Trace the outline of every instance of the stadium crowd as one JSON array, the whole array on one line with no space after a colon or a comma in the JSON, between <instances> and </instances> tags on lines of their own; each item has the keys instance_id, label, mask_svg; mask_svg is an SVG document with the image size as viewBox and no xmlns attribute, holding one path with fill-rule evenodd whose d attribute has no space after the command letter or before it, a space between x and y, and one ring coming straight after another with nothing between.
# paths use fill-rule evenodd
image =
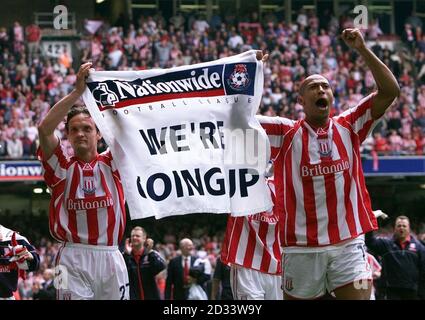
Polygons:
<instances>
[{"instance_id":1,"label":"stadium crowd","mask_svg":"<svg viewBox=\"0 0 425 320\"><path fill-rule=\"evenodd\" d=\"M135 23L121 22L119 26L110 26L103 22L96 31L85 27L78 44L80 55L76 62L65 49L58 58L52 58L40 51L40 30L36 25L22 26L18 21L8 28L0 27L0 157L14 159L34 157L38 144L37 125L52 105L69 92L76 80L74 67L91 60L96 70L118 70L156 68L165 68L208 61L236 54L251 49L258 49L271 54L266 66L264 95L258 112L270 116L278 115L296 119L304 117L303 109L296 101L296 93L300 83L308 74L319 73L327 77L334 88L335 104L332 113L337 114L356 104L360 98L373 89L374 83L371 73L366 70L364 63L355 52L350 52L339 38L341 30L354 24L349 15L337 18L328 13L318 17L314 11L301 9L294 23L289 24L277 20L274 14L267 14L261 24L255 11L248 17L237 19L234 14L227 14L223 18L215 14L209 22L202 14L185 15L178 13L166 21L159 11L155 16L141 17ZM389 46L378 39L386 39L376 20L371 21L368 29L364 31L367 40L373 41L373 51L386 63L397 78L401 88L401 96L362 147L363 154L394 155L424 155L425 140L425 34L422 34L422 19L412 15L406 23L400 44ZM66 137L63 129L56 133L65 141Z\"/></svg>"},{"instance_id":2,"label":"stadium crowd","mask_svg":"<svg viewBox=\"0 0 425 320\"><path fill-rule=\"evenodd\" d=\"M34 157L38 146L37 125L46 114L50 107L70 91L76 80L74 67L91 60L96 70L115 70L165 68L208 61L233 55L251 49L257 49L269 53L270 57L265 69L265 87L259 113L270 116L276 115L297 119L304 117L303 109L297 102L297 95L300 83L308 74L319 73L328 78L334 89L335 103L332 113L338 114L355 105L361 97L374 89L372 74L366 68L361 58L347 48L339 38L342 29L352 26L353 20L348 16L335 17L328 13L318 17L313 10L301 10L293 24L278 21L274 14L267 14L261 24L256 12L238 20L233 13L222 17L215 14L209 22L203 15L185 15L178 13L167 22L159 12L156 16L140 17L137 22L111 26L104 22L97 31L92 33L85 29L78 44L80 56L75 62L66 50L57 58L49 58L40 51L40 32L35 25L23 26L18 22L0 30L0 158L17 159ZM422 32L422 20L412 17L407 22L399 45L392 47L381 45L379 39L384 36L377 21L371 21L369 28L364 30L367 40L374 42L373 50L390 68L398 80L401 88L401 96L362 146L362 154L395 155L423 155L425 151L425 36ZM213 267L219 254L223 234L225 218L218 222L205 224L209 228L188 222L171 223L162 229L156 229L152 237L156 241L155 248L167 262L178 254L177 241L184 237L190 237L194 242L198 255L208 256ZM5 216L3 223L16 230L24 232L39 250L41 261L40 270L19 281L18 293L21 299L33 299L43 282L47 282L50 272L44 272L53 268L59 245L48 236L46 214L38 216L25 215L18 221L11 216ZM166 275L164 270L157 278L162 297L164 293ZM66 142L64 126L56 134Z\"/></svg>"}]
</instances>

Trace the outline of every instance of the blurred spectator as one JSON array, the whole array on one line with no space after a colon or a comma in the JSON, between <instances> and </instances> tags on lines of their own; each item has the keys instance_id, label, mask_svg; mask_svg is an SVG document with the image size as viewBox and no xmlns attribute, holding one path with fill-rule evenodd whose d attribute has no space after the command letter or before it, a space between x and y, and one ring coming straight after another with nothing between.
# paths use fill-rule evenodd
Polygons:
<instances>
[{"instance_id":1,"label":"blurred spectator","mask_svg":"<svg viewBox=\"0 0 425 320\"><path fill-rule=\"evenodd\" d=\"M6 134L3 132L1 132L0 135L0 157L6 157L8 154L7 149L7 145Z\"/></svg>"},{"instance_id":2,"label":"blurred spectator","mask_svg":"<svg viewBox=\"0 0 425 320\"><path fill-rule=\"evenodd\" d=\"M156 58L159 63L159 67L162 68L166 67L171 55L171 50L173 46L169 41L169 37L165 35L161 37L160 42L156 42L154 46L156 50L157 54Z\"/></svg>"},{"instance_id":3,"label":"blurred spectator","mask_svg":"<svg viewBox=\"0 0 425 320\"><path fill-rule=\"evenodd\" d=\"M55 300L56 298L56 290L54 286L54 271L51 269L45 269L43 273L43 282L41 283L37 281L33 284L32 293L33 291L33 299L36 300Z\"/></svg>"},{"instance_id":4,"label":"blurred spectator","mask_svg":"<svg viewBox=\"0 0 425 320\"><path fill-rule=\"evenodd\" d=\"M28 136L28 131L24 129L24 133L22 138L21 139L22 143L23 155L25 157L34 156L32 147L33 143L33 142Z\"/></svg>"},{"instance_id":5,"label":"blurred spectator","mask_svg":"<svg viewBox=\"0 0 425 320\"><path fill-rule=\"evenodd\" d=\"M38 57L39 49L39 44L41 37L41 31L37 24L32 24L27 26L25 30L26 32L26 38L28 49L28 61L32 61L34 56L37 55Z\"/></svg>"},{"instance_id":6,"label":"blurred spectator","mask_svg":"<svg viewBox=\"0 0 425 320\"><path fill-rule=\"evenodd\" d=\"M376 254L382 257L382 273L386 283L386 298L389 300L406 300L425 299L425 247L410 233L410 222L408 217L404 216L398 216L395 221L394 228L394 234L392 239L376 238L372 232L366 234L365 238L366 246Z\"/></svg>"},{"instance_id":7,"label":"blurred spectator","mask_svg":"<svg viewBox=\"0 0 425 320\"><path fill-rule=\"evenodd\" d=\"M181 255L178 256L170 260L167 270L167 274L165 294L165 300L187 300L189 294L189 290L193 283L202 286L210 279L211 273L211 267L208 260L193 255L193 248L194 248L192 240L185 238L180 241L180 245Z\"/></svg>"},{"instance_id":8,"label":"blurred spectator","mask_svg":"<svg viewBox=\"0 0 425 320\"><path fill-rule=\"evenodd\" d=\"M21 140L19 139L18 138L18 133L14 132L12 135L12 139L8 140L7 143L7 152L9 157L13 159L18 159L22 157L23 155L23 145Z\"/></svg>"},{"instance_id":9,"label":"blurred spectator","mask_svg":"<svg viewBox=\"0 0 425 320\"><path fill-rule=\"evenodd\" d=\"M175 15L170 18L170 22L176 29L180 29L184 28L185 19L181 11L177 11Z\"/></svg>"},{"instance_id":10,"label":"blurred spectator","mask_svg":"<svg viewBox=\"0 0 425 320\"><path fill-rule=\"evenodd\" d=\"M126 240L126 247L123 254L126 264L129 276L130 288L130 300L160 300L160 295L155 276L166 268L165 262L158 252L153 250L154 244L152 239L147 238L146 231L141 227L137 226L131 230L131 238Z\"/></svg>"},{"instance_id":11,"label":"blurred spectator","mask_svg":"<svg viewBox=\"0 0 425 320\"><path fill-rule=\"evenodd\" d=\"M379 155L387 155L390 149L390 147L387 142L387 139L383 138L380 132L374 132L373 136L374 136L375 143L374 150Z\"/></svg>"},{"instance_id":12,"label":"blurred spectator","mask_svg":"<svg viewBox=\"0 0 425 320\"><path fill-rule=\"evenodd\" d=\"M369 24L367 31L367 39L370 40L377 40L379 36L383 35L383 32L379 26L379 23L377 19L372 19Z\"/></svg>"},{"instance_id":13,"label":"blurred spectator","mask_svg":"<svg viewBox=\"0 0 425 320\"><path fill-rule=\"evenodd\" d=\"M103 21L91 21L92 26L79 43L80 52L75 51L74 56L80 55L78 59L85 61L92 60L97 70L124 70L130 68L140 70L151 68L187 65L229 56L252 48L269 52L271 57L265 65L265 90L260 113L272 115L279 115L295 119L303 116L303 110L296 102L299 83L308 75L314 73L324 74L335 88L335 108L331 111L336 115L354 105L358 95L370 94L375 85L370 72L364 66L364 62L355 54L350 53L339 40L339 30L353 25L353 19L346 15L337 18L328 9L319 16L315 11L300 9L293 24L281 22L276 12L268 12L261 24L257 12L236 19L235 12L227 12L224 16L214 15L210 22L202 15L178 13L167 21L163 19L161 12L131 22L121 18L113 28ZM18 139L22 138L23 131L27 130L29 139L34 141L35 137L33 130L51 106L65 95L76 82L70 52L65 52L58 58L51 58L38 51L41 30L33 23L24 29L18 20L12 25L0 29L0 130L6 133L6 138L11 139L13 131L18 131ZM408 139L410 132L416 144L415 154L423 153L422 141L414 131L418 127L425 133L425 87L421 88L425 83L425 37L421 19L413 12L405 22L401 45L392 50L377 41L372 48L391 69L399 81L402 93L392 109L391 115L380 124L380 131L385 140L393 128L403 140ZM372 41L383 35L376 18L371 21L365 36ZM411 140L404 144L400 154L412 154ZM56 133L63 139L67 139L62 129ZM363 148L363 152L369 152L370 148Z\"/></svg>"},{"instance_id":14,"label":"blurred spectator","mask_svg":"<svg viewBox=\"0 0 425 320\"><path fill-rule=\"evenodd\" d=\"M402 150L403 145L403 141L402 139L395 130L391 130L389 138L388 138L390 150L391 155L400 155Z\"/></svg>"}]
</instances>

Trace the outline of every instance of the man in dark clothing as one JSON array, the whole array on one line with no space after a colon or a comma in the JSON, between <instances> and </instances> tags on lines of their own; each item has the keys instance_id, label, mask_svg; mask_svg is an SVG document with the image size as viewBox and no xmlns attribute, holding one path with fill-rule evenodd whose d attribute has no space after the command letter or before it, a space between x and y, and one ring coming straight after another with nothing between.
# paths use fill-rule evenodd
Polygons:
<instances>
[{"instance_id":1,"label":"man in dark clothing","mask_svg":"<svg viewBox=\"0 0 425 320\"><path fill-rule=\"evenodd\" d=\"M233 296L230 283L230 267L221 261L219 256L216 261L216 266L213 277L212 284L211 296L211 300L233 300ZM220 281L221 283L221 293L220 290ZM217 294L220 292L220 295Z\"/></svg>"},{"instance_id":2,"label":"man in dark clothing","mask_svg":"<svg viewBox=\"0 0 425 320\"><path fill-rule=\"evenodd\" d=\"M393 239L375 238L372 232L366 234L365 239L367 247L376 254L382 257L382 273L385 280L386 294L386 299L391 300L400 300L425 299L425 248L419 241L410 234L410 223L408 217L404 216L396 217L394 233Z\"/></svg>"},{"instance_id":3,"label":"man in dark clothing","mask_svg":"<svg viewBox=\"0 0 425 320\"><path fill-rule=\"evenodd\" d=\"M189 239L185 238L180 241L180 246L181 254L170 261L167 270L167 275L165 293L165 300L188 300L189 290L192 284L197 284L203 287L206 282L210 279L210 270L205 270L211 268L205 268L205 263L201 262L204 260L192 255L193 248L193 242Z\"/></svg>"},{"instance_id":4,"label":"man in dark clothing","mask_svg":"<svg viewBox=\"0 0 425 320\"><path fill-rule=\"evenodd\" d=\"M26 238L16 233L15 232L0 225L0 300L9 299L14 299L13 294L17 289L18 276L24 277L26 271L35 271L39 268L40 260L39 256L34 247L30 244Z\"/></svg>"},{"instance_id":5,"label":"man in dark clothing","mask_svg":"<svg viewBox=\"0 0 425 320\"><path fill-rule=\"evenodd\" d=\"M127 268L129 277L130 289L130 300L160 300L160 295L155 276L163 270L165 269L165 261L159 254L159 253L153 250L154 243L152 239L147 239L145 230L141 227L134 227L131 233L131 242L127 238L126 245L126 249L123 255Z\"/></svg>"},{"instance_id":6,"label":"man in dark clothing","mask_svg":"<svg viewBox=\"0 0 425 320\"><path fill-rule=\"evenodd\" d=\"M56 298L56 290L54 284L54 273L52 269L48 269L44 270L43 275L44 282L41 284L37 282L33 284L33 299L36 300L55 300Z\"/></svg>"}]
</instances>

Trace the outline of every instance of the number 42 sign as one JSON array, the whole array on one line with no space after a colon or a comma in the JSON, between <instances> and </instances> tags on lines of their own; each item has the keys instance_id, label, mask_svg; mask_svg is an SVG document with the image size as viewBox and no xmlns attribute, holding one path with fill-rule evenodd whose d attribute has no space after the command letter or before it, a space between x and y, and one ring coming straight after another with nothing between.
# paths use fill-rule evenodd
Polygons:
<instances>
[{"instance_id":1,"label":"number 42 sign","mask_svg":"<svg viewBox=\"0 0 425 320\"><path fill-rule=\"evenodd\" d=\"M42 44L42 48L44 55L48 56L49 57L57 58L61 56L65 51L66 50L69 55L72 56L72 51L71 42L67 41L43 41Z\"/></svg>"}]
</instances>

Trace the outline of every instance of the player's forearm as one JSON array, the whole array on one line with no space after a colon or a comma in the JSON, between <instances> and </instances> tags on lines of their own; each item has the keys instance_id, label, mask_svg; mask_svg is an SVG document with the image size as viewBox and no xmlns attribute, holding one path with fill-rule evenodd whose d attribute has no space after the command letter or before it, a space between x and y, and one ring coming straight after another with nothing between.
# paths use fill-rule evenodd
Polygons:
<instances>
[{"instance_id":1,"label":"player's forearm","mask_svg":"<svg viewBox=\"0 0 425 320\"><path fill-rule=\"evenodd\" d=\"M52 107L46 116L41 122L38 128L39 134L41 136L47 136L52 135L59 124L64 118L67 114L70 109L77 101L80 98L81 94L74 90L72 92L63 98Z\"/></svg>"},{"instance_id":2,"label":"player's forearm","mask_svg":"<svg viewBox=\"0 0 425 320\"><path fill-rule=\"evenodd\" d=\"M389 100L391 96L393 100L399 95L400 89L396 79L388 67L368 48L365 46L357 50L362 57L372 73L378 89L378 94L384 94L388 96Z\"/></svg>"}]
</instances>

